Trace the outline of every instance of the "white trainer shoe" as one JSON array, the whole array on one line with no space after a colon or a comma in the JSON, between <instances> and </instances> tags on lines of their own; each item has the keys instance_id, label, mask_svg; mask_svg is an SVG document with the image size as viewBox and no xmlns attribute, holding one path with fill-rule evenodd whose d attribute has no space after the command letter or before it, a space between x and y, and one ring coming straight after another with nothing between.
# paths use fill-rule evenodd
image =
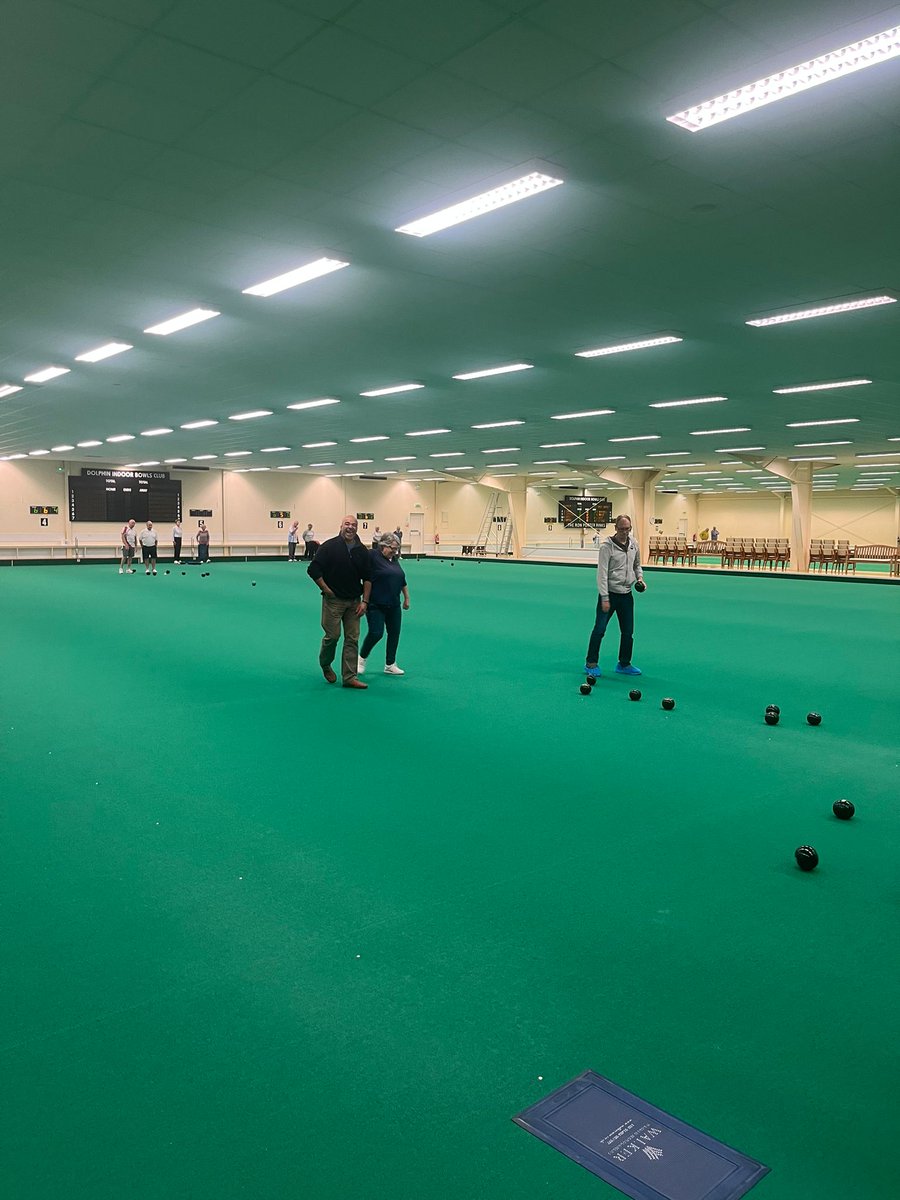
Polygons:
<instances>
[{"instance_id":1,"label":"white trainer shoe","mask_svg":"<svg viewBox=\"0 0 900 1200\"><path fill-rule=\"evenodd\" d=\"M358 659L357 672L358 675L362 675L365 673L367 665L367 660L359 655Z\"/></svg>"},{"instance_id":2,"label":"white trainer shoe","mask_svg":"<svg viewBox=\"0 0 900 1200\"><path fill-rule=\"evenodd\" d=\"M118 573L120 574L124 574L124 569L120 567Z\"/></svg>"},{"instance_id":3,"label":"white trainer shoe","mask_svg":"<svg viewBox=\"0 0 900 1200\"><path fill-rule=\"evenodd\" d=\"M401 676L405 674L405 672L395 664L385 665L384 673L390 675Z\"/></svg>"}]
</instances>

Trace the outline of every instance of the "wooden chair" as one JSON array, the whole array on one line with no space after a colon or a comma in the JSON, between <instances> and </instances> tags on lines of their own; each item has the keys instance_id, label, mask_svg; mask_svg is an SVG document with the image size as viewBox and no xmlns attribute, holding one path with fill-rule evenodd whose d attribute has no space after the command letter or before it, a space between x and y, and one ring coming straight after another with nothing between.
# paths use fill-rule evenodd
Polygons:
<instances>
[{"instance_id":1,"label":"wooden chair","mask_svg":"<svg viewBox=\"0 0 900 1200\"><path fill-rule=\"evenodd\" d=\"M849 540L838 540L834 550L833 560L835 571L846 573L848 568L850 553Z\"/></svg>"}]
</instances>

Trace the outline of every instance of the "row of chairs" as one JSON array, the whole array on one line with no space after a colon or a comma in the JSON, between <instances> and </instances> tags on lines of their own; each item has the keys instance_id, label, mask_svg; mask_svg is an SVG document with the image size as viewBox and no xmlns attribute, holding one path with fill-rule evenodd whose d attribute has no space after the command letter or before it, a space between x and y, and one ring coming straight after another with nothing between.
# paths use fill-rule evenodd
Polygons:
<instances>
[{"instance_id":1,"label":"row of chairs","mask_svg":"<svg viewBox=\"0 0 900 1200\"><path fill-rule=\"evenodd\" d=\"M790 562L791 555L789 540L784 538L726 538L724 545L719 544L718 549L723 567L745 567L749 569L786 569Z\"/></svg>"},{"instance_id":2,"label":"row of chairs","mask_svg":"<svg viewBox=\"0 0 900 1200\"><path fill-rule=\"evenodd\" d=\"M683 565L695 565L697 557L697 547L682 536L667 537L662 535L650 536L647 551L647 563L661 563L665 565L671 558L672 566L679 562Z\"/></svg>"},{"instance_id":3,"label":"row of chairs","mask_svg":"<svg viewBox=\"0 0 900 1200\"><path fill-rule=\"evenodd\" d=\"M886 544L872 545L857 545L851 546L848 540L814 539L810 545L810 570L826 571L833 570L838 573L855 572L858 562L884 563L888 565L890 576L900 575L900 546L894 547Z\"/></svg>"}]
</instances>

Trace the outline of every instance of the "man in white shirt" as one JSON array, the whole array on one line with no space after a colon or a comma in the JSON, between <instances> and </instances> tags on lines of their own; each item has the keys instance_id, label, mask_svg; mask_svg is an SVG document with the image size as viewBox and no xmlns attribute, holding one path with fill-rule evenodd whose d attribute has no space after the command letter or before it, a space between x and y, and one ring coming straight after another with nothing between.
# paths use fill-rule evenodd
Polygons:
<instances>
[{"instance_id":1,"label":"man in white shirt","mask_svg":"<svg viewBox=\"0 0 900 1200\"><path fill-rule=\"evenodd\" d=\"M632 535L632 522L626 514L616 518L614 535L602 541L599 548L597 577L598 593L595 624L590 636L585 666L585 674L594 678L600 678L599 658L600 646L611 616L615 613L620 627L620 644L616 673L635 676L642 672L632 664L634 617L634 603L631 587L642 593L646 588L641 567L639 546Z\"/></svg>"},{"instance_id":2,"label":"man in white shirt","mask_svg":"<svg viewBox=\"0 0 900 1200\"><path fill-rule=\"evenodd\" d=\"M142 549L142 560L145 566L145 574L150 575L152 570L153 575L157 575L157 552L158 536L153 526L152 521L148 520L145 528L141 530L139 538Z\"/></svg>"}]
</instances>

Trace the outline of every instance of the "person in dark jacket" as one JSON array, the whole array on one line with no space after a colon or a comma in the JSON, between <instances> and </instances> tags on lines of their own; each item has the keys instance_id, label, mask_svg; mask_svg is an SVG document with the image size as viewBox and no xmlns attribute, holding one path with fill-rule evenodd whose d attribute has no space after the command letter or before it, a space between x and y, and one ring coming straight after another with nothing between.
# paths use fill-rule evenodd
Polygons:
<instances>
[{"instance_id":1,"label":"person in dark jacket","mask_svg":"<svg viewBox=\"0 0 900 1200\"><path fill-rule=\"evenodd\" d=\"M395 662L401 627L401 595L403 609L409 609L409 593L404 571L396 559L401 545L394 533L381 534L375 547L370 553L371 592L366 612L368 631L361 650L357 668L358 674L364 674L368 657L387 629L385 674L400 676L405 673Z\"/></svg>"},{"instance_id":2,"label":"person in dark jacket","mask_svg":"<svg viewBox=\"0 0 900 1200\"><path fill-rule=\"evenodd\" d=\"M336 675L332 667L343 626L342 669L342 683L345 688L364 689L368 686L357 678L358 646L360 617L367 608L371 588L369 553L358 539L356 517L349 515L344 518L338 535L323 542L312 559L307 572L322 592L322 627L324 632L319 655L319 664L327 683L336 683Z\"/></svg>"}]
</instances>

